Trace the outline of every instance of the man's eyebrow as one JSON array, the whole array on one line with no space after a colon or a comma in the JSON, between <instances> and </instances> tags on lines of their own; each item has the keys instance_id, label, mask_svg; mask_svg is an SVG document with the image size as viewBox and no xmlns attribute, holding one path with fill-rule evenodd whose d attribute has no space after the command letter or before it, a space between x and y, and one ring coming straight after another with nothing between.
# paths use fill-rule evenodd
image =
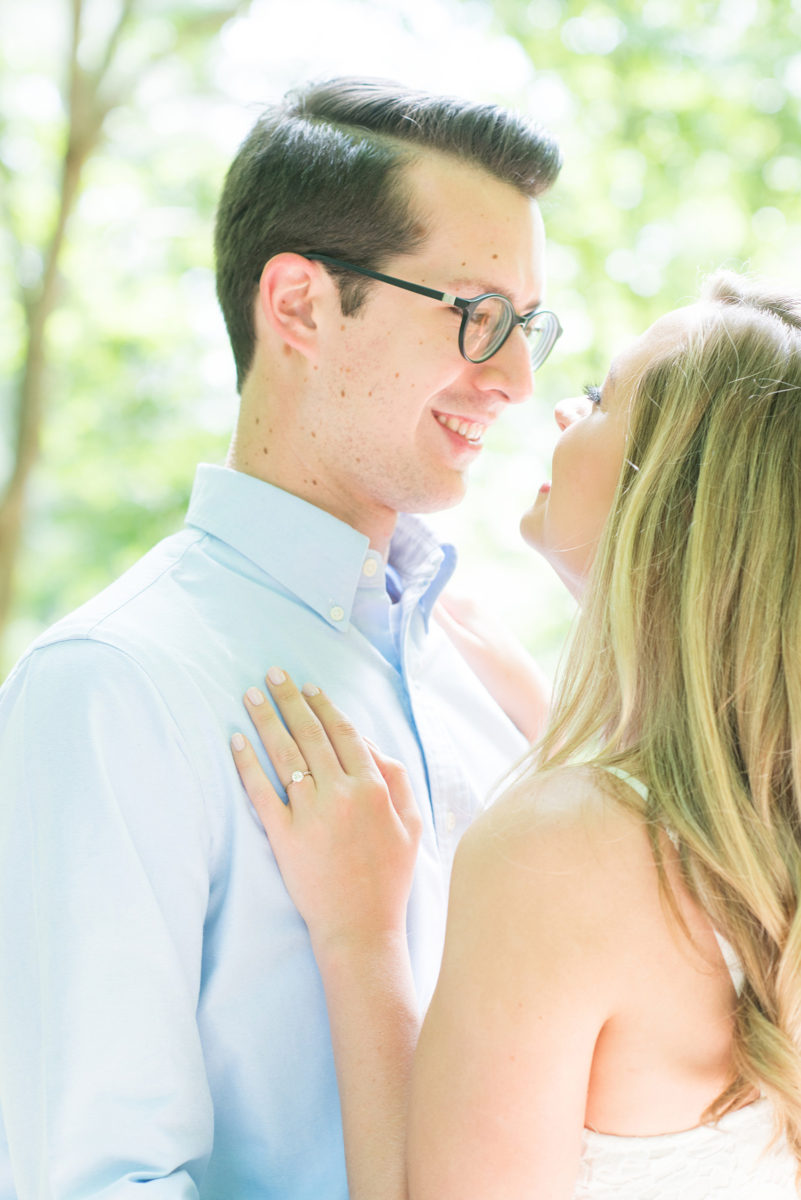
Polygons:
<instances>
[{"instance_id":1,"label":"man's eyebrow","mask_svg":"<svg viewBox=\"0 0 801 1200\"><path fill-rule=\"evenodd\" d=\"M474 277L458 277L453 280L453 290L450 294L460 295L467 299L487 293L504 295L508 297L506 292L501 288L487 280ZM538 299L532 306L519 310L524 313L534 311L539 308L542 301Z\"/></svg>"}]
</instances>

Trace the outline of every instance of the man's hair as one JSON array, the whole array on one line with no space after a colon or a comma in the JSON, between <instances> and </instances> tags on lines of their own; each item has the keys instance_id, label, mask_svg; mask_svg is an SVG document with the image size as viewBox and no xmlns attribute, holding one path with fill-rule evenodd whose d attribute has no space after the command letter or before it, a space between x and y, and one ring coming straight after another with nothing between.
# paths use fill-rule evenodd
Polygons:
<instances>
[{"instance_id":1,"label":"man's hair","mask_svg":"<svg viewBox=\"0 0 801 1200\"><path fill-rule=\"evenodd\" d=\"M684 880L719 932L731 942L746 973L734 1020L733 1078L701 1119L714 1119L762 1091L769 1097L801 1169L801 591L801 290L778 289L725 271L709 280L690 328L653 356L632 389L630 430L615 499L599 545L552 718L538 761L551 767L578 760L625 769L649 787L644 811L667 900L673 895L666 883L659 830L670 829L678 838ZM640 806L637 794L600 770L597 777L625 804Z\"/></svg>"},{"instance_id":2,"label":"man's hair","mask_svg":"<svg viewBox=\"0 0 801 1200\"><path fill-rule=\"evenodd\" d=\"M554 182L562 162L554 138L530 121L497 106L409 90L387 81L337 78L290 92L282 103L266 110L243 142L228 171L217 212L215 240L218 299L224 315L236 364L239 390L251 366L255 346L253 299L263 265L279 252L322 253L377 270L393 255L412 252L425 241L427 232L410 204L410 190L404 185L403 170L422 150L440 151L476 165L530 197L536 197ZM337 278L343 315L356 313L371 283L340 272Z\"/></svg>"}]
</instances>

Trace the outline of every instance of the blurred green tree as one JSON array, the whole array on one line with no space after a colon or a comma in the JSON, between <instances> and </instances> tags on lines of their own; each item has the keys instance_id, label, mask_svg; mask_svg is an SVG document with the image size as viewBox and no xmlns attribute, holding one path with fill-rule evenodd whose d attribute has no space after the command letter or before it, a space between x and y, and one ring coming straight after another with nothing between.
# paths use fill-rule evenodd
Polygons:
<instances>
[{"instance_id":1,"label":"blurred green tree","mask_svg":"<svg viewBox=\"0 0 801 1200\"><path fill-rule=\"evenodd\" d=\"M797 274L801 258L801 9L798 0L653 0L606 3L602 0L491 0L497 26L517 37L536 69L525 105L558 129L565 153L565 168L554 195L549 221L561 307L568 306L585 341L605 355L621 335L650 322L667 306L694 297L699 275L722 264L758 272Z\"/></svg>"},{"instance_id":2,"label":"blurred green tree","mask_svg":"<svg viewBox=\"0 0 801 1200\"><path fill-rule=\"evenodd\" d=\"M7 626L5 666L42 627L101 587L182 519L196 460L220 460L235 413L233 370L214 296L209 232L214 202L231 149L231 108L250 125L247 103L259 104L299 76L331 69L332 54L314 40L327 0L293 0L308 37L294 37L285 0L240 0L7 0L0 11L0 276L13 282L0 296L0 621ZM466 503L447 517L447 529L463 550L463 582L503 609L534 650L553 659L573 609L549 570L520 551L516 519L546 474L553 428L548 403L602 377L610 354L663 310L694 297L700 274L720 264L798 278L801 249L801 0L454 0L402 0L338 0L339 20L326 24L325 41L342 25L342 71L354 71L354 30L365 36L361 70L373 74L375 50L355 12L383 11L382 45L389 20L432 38L431 59L441 62L444 10L449 8L455 55L459 26L510 39L510 77L475 78L474 95L516 104L555 130L564 148L564 173L544 205L549 245L549 299L561 316L566 335L537 383L537 404L520 407L493 431L492 453L481 456ZM231 53L221 68L220 44L255 37L230 17L260 10L263 21L254 56L271 94L258 95L258 72L244 102L232 98Z\"/></svg>"},{"instance_id":3,"label":"blurred green tree","mask_svg":"<svg viewBox=\"0 0 801 1200\"><path fill-rule=\"evenodd\" d=\"M516 523L545 477L556 430L551 413L553 401L601 381L611 356L659 315L696 297L701 277L720 266L778 277L797 287L801 276L801 1L790 0L460 0L466 17L478 8L492 14L492 29L514 37L533 65L530 79L511 93L502 80L491 81L498 97L537 117L558 135L565 163L556 187L543 200L549 256L548 300L562 318L565 335L537 381L534 405L520 406L493 430L492 453L482 456L465 503L448 518L473 590L481 589L503 611L534 651L553 666L574 608L546 566L520 549Z\"/></svg>"},{"instance_id":4,"label":"blurred green tree","mask_svg":"<svg viewBox=\"0 0 801 1200\"><path fill-rule=\"evenodd\" d=\"M185 501L185 478L176 469L176 459L201 457L209 441L220 444L198 418L173 423L176 407L163 401L180 374L189 389L198 382L190 311L209 284L209 250L201 215L208 218L214 190L207 182L214 153L204 149L202 123L187 140L179 118L155 140L153 131L137 125L136 101L146 90L173 86L178 73L184 95L196 94L195 121L210 91L208 47L221 28L244 4L153 3L125 0L100 6L85 0L64 0L63 4L39 3L36 53L15 36L8 9L0 53L0 262L13 287L0 298L3 448L0 452L0 639L13 611L20 621L13 651L48 619L103 584L161 534ZM126 493L119 482L128 475L130 501L108 507L107 496ZM30 489L35 466L44 449L49 468ZM114 155L100 153L115 118ZM159 176L158 203L147 190L151 172ZM179 201L170 206L170 183Z\"/></svg>"}]
</instances>

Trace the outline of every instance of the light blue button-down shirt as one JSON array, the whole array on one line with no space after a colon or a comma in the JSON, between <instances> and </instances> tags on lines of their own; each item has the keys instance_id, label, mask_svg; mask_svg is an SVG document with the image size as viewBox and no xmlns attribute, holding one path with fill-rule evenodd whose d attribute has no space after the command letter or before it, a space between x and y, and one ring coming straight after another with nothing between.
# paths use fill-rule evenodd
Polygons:
<instances>
[{"instance_id":1,"label":"light blue button-down shirt","mask_svg":"<svg viewBox=\"0 0 801 1200\"><path fill-rule=\"evenodd\" d=\"M263 831L239 784L227 744L232 733L248 725L240 696L273 663L322 686L368 736L406 764L423 814L424 830L407 921L420 1002L427 1003L437 975L443 938L448 874L456 842L495 781L524 746L429 614L453 567L453 550L437 545L421 521L401 517L389 559L401 595L394 605L387 593L384 561L357 531L297 498L244 474L205 465L198 470L185 530L161 543L110 588L41 637L11 674L0 697L0 1200L139 1196L142 1182L153 1197L228 1200L344 1200L347 1194L338 1099L324 996L304 924L289 900Z\"/></svg>"}]
</instances>

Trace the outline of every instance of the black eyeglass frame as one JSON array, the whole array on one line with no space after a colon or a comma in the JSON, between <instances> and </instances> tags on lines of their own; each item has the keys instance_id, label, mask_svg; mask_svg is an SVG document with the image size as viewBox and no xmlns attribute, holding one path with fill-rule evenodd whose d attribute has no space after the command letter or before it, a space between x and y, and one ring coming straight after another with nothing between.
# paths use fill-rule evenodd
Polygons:
<instances>
[{"instance_id":1,"label":"black eyeglass frame","mask_svg":"<svg viewBox=\"0 0 801 1200\"><path fill-rule=\"evenodd\" d=\"M482 363L492 357L502 348L515 328L522 327L524 331L536 317L546 315L552 319L549 323L544 341L545 348L538 356L536 347L532 347L531 356L532 370L536 371L546 360L563 330L558 318L552 310L539 308L522 315L517 313L508 297L498 293L487 293L468 299L413 283L319 253L308 253L303 257L359 274L436 300L460 309L462 314L458 339L459 349L463 358L472 363ZM473 358L465 351L464 338L468 322L478 306L487 299L498 299L504 302L511 317L508 329L497 346L481 358Z\"/></svg>"}]
</instances>

